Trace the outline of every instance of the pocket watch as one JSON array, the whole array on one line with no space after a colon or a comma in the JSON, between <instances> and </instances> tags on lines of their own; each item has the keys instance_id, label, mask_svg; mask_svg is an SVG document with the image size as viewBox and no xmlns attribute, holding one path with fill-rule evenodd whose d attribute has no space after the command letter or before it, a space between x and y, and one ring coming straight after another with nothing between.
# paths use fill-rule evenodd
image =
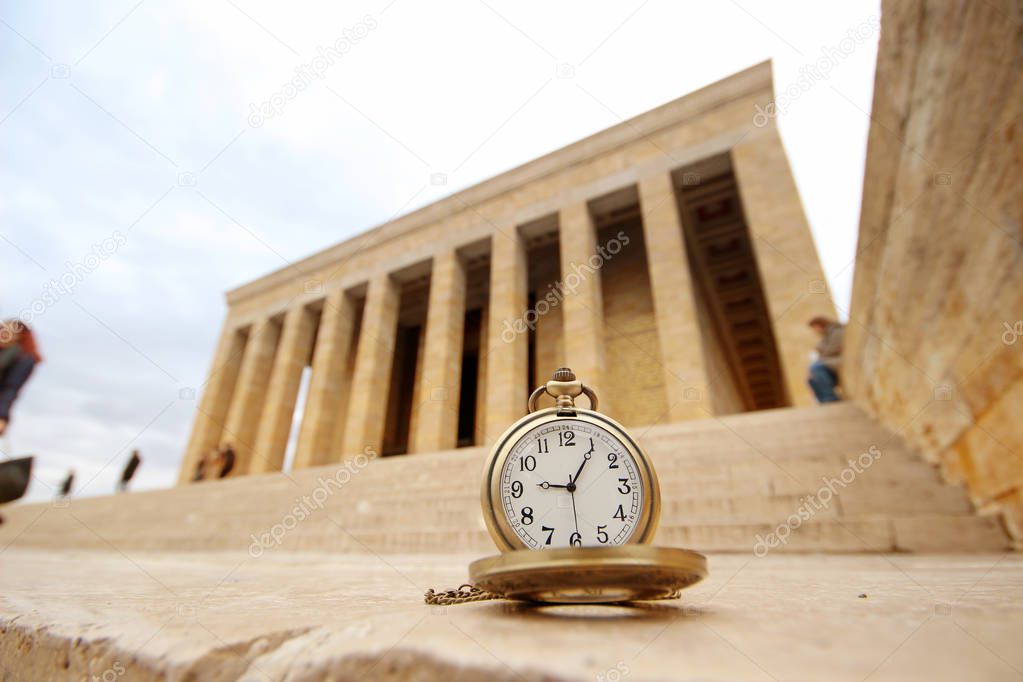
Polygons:
<instances>
[{"instance_id":1,"label":"pocket watch","mask_svg":"<svg viewBox=\"0 0 1023 682\"><path fill-rule=\"evenodd\" d=\"M481 493L482 510L486 525L501 553L472 562L469 567L469 583L445 592L426 591L426 604L445 605L500 599L553 603L610 603L679 597L682 589L701 581L707 574L706 558L694 550L651 546L660 513L660 490L650 458L620 424L598 411L598 396L566 367L555 371L552 380L534 390L528 401L529 413L510 427L496 442L486 462ZM555 399L555 406L539 410L538 401L545 394ZM589 399L589 409L576 406L574 400L582 395Z\"/></svg>"},{"instance_id":2,"label":"pocket watch","mask_svg":"<svg viewBox=\"0 0 1023 682\"><path fill-rule=\"evenodd\" d=\"M562 548L605 547L650 543L657 526L660 510L659 484L649 457L620 424L596 410L599 402L593 390L578 380L572 370L563 367L554 373L552 380L537 388L529 397L529 413L509 427L494 445L485 467L481 495L483 514L491 536L501 551L523 549L546 550ZM555 406L538 410L538 401L545 394L555 399ZM582 395L588 397L590 410L575 406L575 399Z\"/></svg>"}]
</instances>

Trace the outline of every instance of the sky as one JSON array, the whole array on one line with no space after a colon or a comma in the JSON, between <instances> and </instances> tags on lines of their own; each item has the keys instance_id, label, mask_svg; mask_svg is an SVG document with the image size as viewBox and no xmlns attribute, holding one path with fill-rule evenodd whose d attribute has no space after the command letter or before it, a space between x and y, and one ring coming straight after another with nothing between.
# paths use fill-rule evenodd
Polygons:
<instances>
[{"instance_id":1,"label":"sky","mask_svg":"<svg viewBox=\"0 0 1023 682\"><path fill-rule=\"evenodd\" d=\"M144 457L133 489L173 486L226 307L223 292L400 215L770 58L778 96L777 121L834 298L843 318L849 302L878 33L879 2L799 2L628 0L612 3L475 0L275 3L249 0L136 0L89 3L0 1L0 317L23 317L34 326L44 357L15 407L3 455L37 454L28 500L50 500L67 470L76 469L75 496L110 494L133 448ZM299 90L284 87L298 76L307 85Z\"/></svg>"}]
</instances>

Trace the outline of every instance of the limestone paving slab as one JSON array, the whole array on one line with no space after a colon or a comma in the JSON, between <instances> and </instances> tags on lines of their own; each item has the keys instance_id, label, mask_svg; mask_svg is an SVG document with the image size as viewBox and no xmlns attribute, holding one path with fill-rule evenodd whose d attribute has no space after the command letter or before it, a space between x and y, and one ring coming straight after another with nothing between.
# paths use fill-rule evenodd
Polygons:
<instances>
[{"instance_id":1,"label":"limestone paving slab","mask_svg":"<svg viewBox=\"0 0 1023 682\"><path fill-rule=\"evenodd\" d=\"M1019 680L1023 669L1023 557L1013 554L945 555L711 555L709 579L689 591L681 602L654 602L632 607L605 606L539 607L497 601L446 607L425 605L421 599L426 588L454 587L464 580L471 554L366 556L268 551L259 557L233 552L197 553L40 550L10 547L0 554L0 680L78 680L92 676L131 680L368 680L372 679L523 680Z\"/></svg>"}]
</instances>

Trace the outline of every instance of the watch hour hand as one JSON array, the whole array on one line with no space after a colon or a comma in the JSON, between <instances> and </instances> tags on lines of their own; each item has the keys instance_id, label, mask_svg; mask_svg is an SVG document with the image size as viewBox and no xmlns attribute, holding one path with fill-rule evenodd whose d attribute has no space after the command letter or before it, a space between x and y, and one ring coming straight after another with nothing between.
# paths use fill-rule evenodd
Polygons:
<instances>
[{"instance_id":1,"label":"watch hour hand","mask_svg":"<svg viewBox=\"0 0 1023 682\"><path fill-rule=\"evenodd\" d=\"M540 488L544 489L553 488L558 488L567 489L568 487L567 485L551 484L545 481L537 484Z\"/></svg>"}]
</instances>

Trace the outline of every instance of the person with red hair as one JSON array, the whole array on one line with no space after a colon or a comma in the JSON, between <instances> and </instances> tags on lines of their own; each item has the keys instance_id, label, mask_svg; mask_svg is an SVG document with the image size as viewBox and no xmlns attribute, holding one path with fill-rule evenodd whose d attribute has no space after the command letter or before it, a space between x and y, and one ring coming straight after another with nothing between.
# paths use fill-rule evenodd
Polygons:
<instances>
[{"instance_id":1,"label":"person with red hair","mask_svg":"<svg viewBox=\"0 0 1023 682\"><path fill-rule=\"evenodd\" d=\"M10 412L16 398L37 364L42 360L35 338L28 326L19 320L8 320L0 323L0 435L4 434L10 421Z\"/></svg>"}]
</instances>

